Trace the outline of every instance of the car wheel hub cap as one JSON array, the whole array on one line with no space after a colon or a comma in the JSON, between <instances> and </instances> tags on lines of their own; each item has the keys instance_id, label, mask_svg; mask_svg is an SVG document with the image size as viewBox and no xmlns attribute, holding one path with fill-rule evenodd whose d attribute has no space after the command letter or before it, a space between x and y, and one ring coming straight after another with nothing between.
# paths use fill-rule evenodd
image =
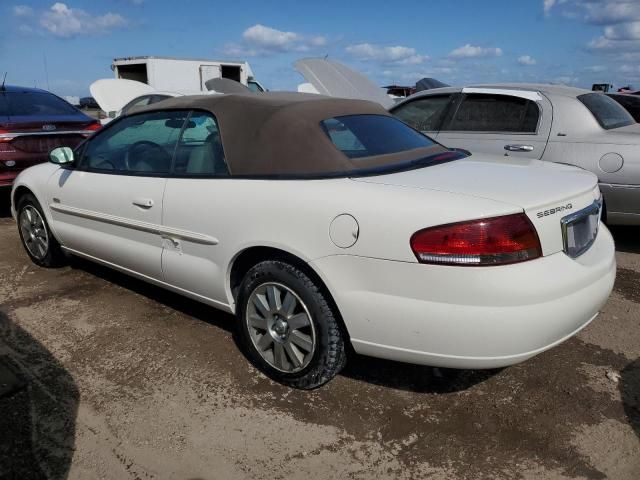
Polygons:
<instances>
[{"instance_id":1,"label":"car wheel hub cap","mask_svg":"<svg viewBox=\"0 0 640 480\"><path fill-rule=\"evenodd\" d=\"M276 339L281 340L286 340L289 328L287 322L281 318L277 318L272 327L271 331L275 336Z\"/></svg>"},{"instance_id":2,"label":"car wheel hub cap","mask_svg":"<svg viewBox=\"0 0 640 480\"><path fill-rule=\"evenodd\" d=\"M271 282L260 285L254 289L248 299L245 318L252 343L262 358L272 367L282 372L293 373L302 370L311 362L317 346L315 327L307 307L293 290L282 284Z\"/></svg>"},{"instance_id":3,"label":"car wheel hub cap","mask_svg":"<svg viewBox=\"0 0 640 480\"><path fill-rule=\"evenodd\" d=\"M43 220L37 209L30 205L21 210L19 220L19 224L24 244L31 255L40 261L47 255L48 249L48 234Z\"/></svg>"}]
</instances>

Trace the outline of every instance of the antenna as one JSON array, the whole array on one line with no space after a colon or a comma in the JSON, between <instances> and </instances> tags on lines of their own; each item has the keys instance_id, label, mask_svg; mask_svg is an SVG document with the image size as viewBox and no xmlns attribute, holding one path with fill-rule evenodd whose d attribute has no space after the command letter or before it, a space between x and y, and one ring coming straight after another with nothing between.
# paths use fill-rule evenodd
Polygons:
<instances>
[{"instance_id":1,"label":"antenna","mask_svg":"<svg viewBox=\"0 0 640 480\"><path fill-rule=\"evenodd\" d=\"M50 90L49 81L48 69L47 64L47 60L46 53L43 52L43 56L44 68L45 78L47 86L47 90Z\"/></svg>"},{"instance_id":2,"label":"antenna","mask_svg":"<svg viewBox=\"0 0 640 480\"><path fill-rule=\"evenodd\" d=\"M8 72L5 72L4 77L2 83L0 87L0 90L3 91L6 89L5 86L6 79L7 75Z\"/></svg>"}]
</instances>

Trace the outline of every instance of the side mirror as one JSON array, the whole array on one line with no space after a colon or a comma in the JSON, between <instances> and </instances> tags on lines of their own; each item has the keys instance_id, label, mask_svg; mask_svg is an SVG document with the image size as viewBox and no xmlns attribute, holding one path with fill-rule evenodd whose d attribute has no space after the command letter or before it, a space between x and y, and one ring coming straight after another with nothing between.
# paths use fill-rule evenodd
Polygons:
<instances>
[{"instance_id":1,"label":"side mirror","mask_svg":"<svg viewBox=\"0 0 640 480\"><path fill-rule=\"evenodd\" d=\"M68 147L58 147L49 152L49 161L55 164L60 165L66 165L70 164L74 162L74 153L72 149Z\"/></svg>"}]
</instances>

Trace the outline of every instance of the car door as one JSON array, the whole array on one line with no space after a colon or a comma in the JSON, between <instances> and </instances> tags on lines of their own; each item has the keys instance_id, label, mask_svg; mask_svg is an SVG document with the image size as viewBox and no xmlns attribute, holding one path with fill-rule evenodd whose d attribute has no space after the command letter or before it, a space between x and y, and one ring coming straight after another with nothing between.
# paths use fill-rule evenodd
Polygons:
<instances>
[{"instance_id":1,"label":"car door","mask_svg":"<svg viewBox=\"0 0 640 480\"><path fill-rule=\"evenodd\" d=\"M455 103L456 94L446 93L448 94L437 94L418 97L413 100L406 101L397 107L391 110L391 113L414 128L436 140L439 131L448 111Z\"/></svg>"},{"instance_id":2,"label":"car door","mask_svg":"<svg viewBox=\"0 0 640 480\"><path fill-rule=\"evenodd\" d=\"M546 147L551 127L551 103L538 92L511 90L464 88L462 96L445 120L437 137L439 142L451 148L463 148L472 152L540 159Z\"/></svg>"},{"instance_id":3,"label":"car door","mask_svg":"<svg viewBox=\"0 0 640 480\"><path fill-rule=\"evenodd\" d=\"M162 200L174 150L188 112L173 111L136 114L118 120L89 140L78 153L79 157L72 168L59 169L49 180L50 204L54 229L63 245L73 251L152 279L162 279L161 262L162 243L160 230L162 221Z\"/></svg>"},{"instance_id":4,"label":"car door","mask_svg":"<svg viewBox=\"0 0 640 480\"><path fill-rule=\"evenodd\" d=\"M238 195L233 190L234 180L230 179L216 119L212 114L195 111L191 115L184 129L176 149L174 168L171 176L167 182L164 199L163 228L166 232L162 260L165 281L173 286L219 304L228 304L225 288L226 268L231 251L227 250L229 246L225 240L225 225L232 225L233 213L224 208L230 195Z\"/></svg>"}]
</instances>

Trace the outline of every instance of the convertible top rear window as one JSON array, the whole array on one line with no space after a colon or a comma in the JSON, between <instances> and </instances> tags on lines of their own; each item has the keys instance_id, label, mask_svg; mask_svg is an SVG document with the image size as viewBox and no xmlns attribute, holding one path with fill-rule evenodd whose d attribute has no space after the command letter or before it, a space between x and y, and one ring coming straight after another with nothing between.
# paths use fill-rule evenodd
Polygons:
<instances>
[{"instance_id":1,"label":"convertible top rear window","mask_svg":"<svg viewBox=\"0 0 640 480\"><path fill-rule=\"evenodd\" d=\"M415 149L433 146L435 142L393 117L387 116L366 114L368 115L356 115L342 116L328 119L321 122L323 130L335 146L350 159L355 159L397 153Z\"/></svg>"},{"instance_id":2,"label":"convertible top rear window","mask_svg":"<svg viewBox=\"0 0 640 480\"><path fill-rule=\"evenodd\" d=\"M603 128L607 130L627 126L635 123L633 117L619 104L616 101L605 95L600 93L588 93L577 97L590 111L601 126Z\"/></svg>"}]
</instances>

